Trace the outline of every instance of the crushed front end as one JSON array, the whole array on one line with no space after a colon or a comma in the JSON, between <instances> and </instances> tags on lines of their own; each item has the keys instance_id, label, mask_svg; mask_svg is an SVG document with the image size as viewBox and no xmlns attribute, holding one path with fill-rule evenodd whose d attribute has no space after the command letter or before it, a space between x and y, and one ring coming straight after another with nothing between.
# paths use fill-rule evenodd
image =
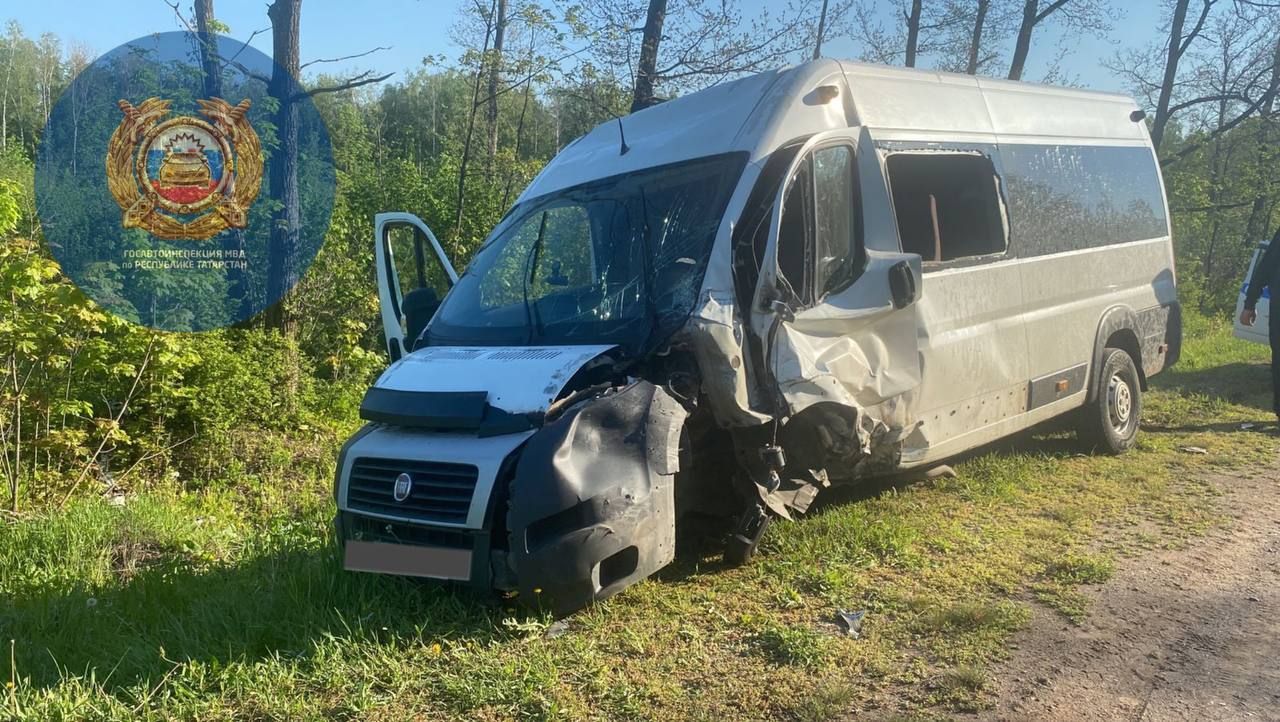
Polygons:
<instances>
[{"instance_id":1,"label":"crushed front end","mask_svg":"<svg viewBox=\"0 0 1280 722\"><path fill-rule=\"evenodd\" d=\"M431 375L419 373L427 367L393 366L366 397L361 414L370 422L343 447L336 472L337 528L347 569L450 580L488 589L518 590L522 598L561 614L609 596L669 564L675 551L675 478L686 411L667 391L643 380L589 383L609 365L597 360L607 346L515 349L425 349L400 363L410 365L431 361ZM451 379L469 379L477 385L488 376L488 391L462 390ZM535 398L516 387L538 388Z\"/></svg>"}]
</instances>

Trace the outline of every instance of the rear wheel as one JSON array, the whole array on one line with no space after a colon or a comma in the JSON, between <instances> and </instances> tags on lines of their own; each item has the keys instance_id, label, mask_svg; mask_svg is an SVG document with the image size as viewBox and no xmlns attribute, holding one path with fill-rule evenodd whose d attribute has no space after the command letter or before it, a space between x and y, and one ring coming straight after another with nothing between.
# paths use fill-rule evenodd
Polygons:
<instances>
[{"instance_id":1,"label":"rear wheel","mask_svg":"<svg viewBox=\"0 0 1280 722\"><path fill-rule=\"evenodd\" d=\"M1135 442L1141 419L1142 403L1139 376L1132 358L1126 351L1116 348L1107 348L1104 352L1100 367L1094 401L1086 405L1081 411L1078 436L1085 445L1095 450L1111 454L1120 454L1131 448Z\"/></svg>"}]
</instances>

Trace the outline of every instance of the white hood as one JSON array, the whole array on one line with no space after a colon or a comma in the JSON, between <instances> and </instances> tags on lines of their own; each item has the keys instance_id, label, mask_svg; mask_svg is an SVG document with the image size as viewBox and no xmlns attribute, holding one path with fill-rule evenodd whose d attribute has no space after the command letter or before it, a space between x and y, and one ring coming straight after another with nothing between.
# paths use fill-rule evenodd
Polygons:
<instances>
[{"instance_id":1,"label":"white hood","mask_svg":"<svg viewBox=\"0 0 1280 722\"><path fill-rule=\"evenodd\" d=\"M568 346L492 347L430 347L418 350L391 365L376 382L375 387L392 390L422 392L487 392L490 406L515 414L545 411L577 372L614 345L575 345Z\"/></svg>"}]
</instances>

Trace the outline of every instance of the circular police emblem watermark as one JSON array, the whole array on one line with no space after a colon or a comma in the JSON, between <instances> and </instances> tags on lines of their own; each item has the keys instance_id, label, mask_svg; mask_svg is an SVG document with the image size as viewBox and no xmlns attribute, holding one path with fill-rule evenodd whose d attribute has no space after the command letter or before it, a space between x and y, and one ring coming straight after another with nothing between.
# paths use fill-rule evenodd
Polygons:
<instances>
[{"instance_id":1,"label":"circular police emblem watermark","mask_svg":"<svg viewBox=\"0 0 1280 722\"><path fill-rule=\"evenodd\" d=\"M140 38L106 53L80 72L54 105L42 136L36 166L36 200L44 237L66 276L104 309L136 323L169 331L202 331L241 323L276 303L304 273L323 242L334 200L335 172L327 130L305 89L256 49L229 38L172 31Z\"/></svg>"}]
</instances>

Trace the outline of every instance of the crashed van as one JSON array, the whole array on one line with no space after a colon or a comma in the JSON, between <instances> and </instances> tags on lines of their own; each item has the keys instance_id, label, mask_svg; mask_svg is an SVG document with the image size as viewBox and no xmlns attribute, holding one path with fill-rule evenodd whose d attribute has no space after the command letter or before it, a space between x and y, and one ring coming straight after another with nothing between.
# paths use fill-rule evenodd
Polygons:
<instances>
[{"instance_id":1,"label":"crashed van","mask_svg":"<svg viewBox=\"0 0 1280 722\"><path fill-rule=\"evenodd\" d=\"M376 270L389 365L361 403L366 426L345 444L336 471L337 526L347 569L452 580L510 592L562 613L608 597L671 563L680 532L723 526L727 561L746 561L771 520L804 513L820 489L937 463L1057 416L1069 415L1091 447L1118 454L1135 443L1147 381L1179 356L1180 324L1168 214L1160 172L1140 110L1125 96L823 59L722 84L603 124L564 148L533 181L458 275L431 230L411 214L385 213L375 218Z\"/></svg>"}]
</instances>

